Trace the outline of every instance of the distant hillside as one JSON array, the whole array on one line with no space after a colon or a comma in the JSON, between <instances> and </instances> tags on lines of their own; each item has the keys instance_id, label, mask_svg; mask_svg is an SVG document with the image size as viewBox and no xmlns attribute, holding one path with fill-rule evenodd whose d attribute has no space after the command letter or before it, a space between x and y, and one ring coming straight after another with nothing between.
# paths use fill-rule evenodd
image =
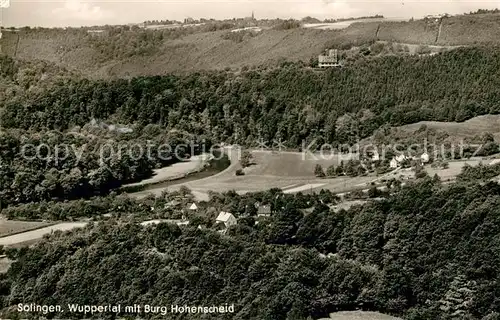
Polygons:
<instances>
[{"instance_id":1,"label":"distant hillside","mask_svg":"<svg viewBox=\"0 0 500 320\"><path fill-rule=\"evenodd\" d=\"M500 30L500 14L496 13L479 14L399 22L393 21L359 22L339 30L323 30L298 27L294 25L288 30L278 30L268 27L259 32L250 31L231 33L231 24L158 30L148 30L126 27L112 28L103 26L103 32L89 31L85 29L52 30L42 29L24 29L17 32L5 32L2 49L6 54L27 60L38 59L53 62L61 66L82 71L87 75L98 77L148 75L197 70L236 68L276 63L281 60L296 61L307 61L316 56L326 48L344 48L371 43L376 40L422 45L457 45L496 44L500 43L500 38L496 36Z\"/></svg>"},{"instance_id":2,"label":"distant hillside","mask_svg":"<svg viewBox=\"0 0 500 320\"><path fill-rule=\"evenodd\" d=\"M170 72L232 68L238 68L276 62L282 59L294 61L301 60L306 61L318 54L328 46L334 44L343 44L348 45L366 43L373 39L377 26L369 26L368 30L364 26L344 31L328 31L304 29L280 30L265 30L261 33L245 35L240 41L224 39L224 35L230 31L204 32L189 34L173 39L168 38L157 42L153 40L143 46L145 49L141 51L137 50L138 39L128 33L112 37L106 33L96 35L85 32L67 31L60 30L49 33L35 31L6 32L4 50L5 54L12 55L16 52L16 45L18 36L17 58L30 60L35 59L47 60L69 68L75 68L91 75L104 76L114 76L166 74ZM136 31L139 37L150 37L155 34L161 34L161 30ZM122 54L116 52L128 50ZM130 38L123 42L124 37Z\"/></svg>"}]
</instances>

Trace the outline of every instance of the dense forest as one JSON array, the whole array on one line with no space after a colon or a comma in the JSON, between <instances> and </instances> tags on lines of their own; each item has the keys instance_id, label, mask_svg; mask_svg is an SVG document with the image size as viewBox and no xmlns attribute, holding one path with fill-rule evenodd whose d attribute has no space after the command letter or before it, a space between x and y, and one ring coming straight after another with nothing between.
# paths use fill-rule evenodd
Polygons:
<instances>
[{"instance_id":1,"label":"dense forest","mask_svg":"<svg viewBox=\"0 0 500 320\"><path fill-rule=\"evenodd\" d=\"M191 225L183 227L167 224L145 227L138 226L132 218L116 220L120 217L147 216L146 210L139 210L135 201L111 197L95 203L122 211L108 222L95 222L83 230L54 234L35 246L21 250L7 249L7 255L16 260L1 282L2 306L7 307L23 301L45 304L105 304L110 303L167 305L174 304L205 305L235 303L235 315L155 315L163 319L295 319L318 318L334 311L359 309L380 311L404 316L408 319L498 319L500 307L497 296L500 289L499 222L500 186L495 183L479 184L474 181L442 186L440 179L424 177L416 183L403 187L391 197L333 213L325 204L335 200L327 195L319 196L285 195L277 190L242 197L234 193L213 195L209 203L201 203L203 214L190 217ZM272 204L273 214L255 224L255 213L242 213L238 225L230 228L225 237L210 229L210 221L217 212L207 213L214 208L228 209L232 206L240 206L249 200ZM50 317L68 317L68 314L51 314ZM315 205L312 212L299 209ZM143 205L151 202L155 199L144 199Z\"/></svg>"},{"instance_id":2,"label":"dense forest","mask_svg":"<svg viewBox=\"0 0 500 320\"><path fill-rule=\"evenodd\" d=\"M302 140L333 143L353 143L358 138L367 137L384 124L399 125L425 120L452 121L463 121L477 115L498 113L500 56L495 48L463 48L430 57L408 57L394 56L360 59L347 68L315 72L295 63L283 63L279 69L251 69L238 74L220 71L196 73L184 76L141 77L128 80L102 81L78 80L61 81L46 89L18 92L2 103L3 112L0 119L4 127L11 128L64 130L75 125L83 125L93 118L106 119L111 117L123 123L158 124L170 129L174 128L197 135L204 134L216 141L235 142L252 146L259 137L268 142L280 139L289 147L296 148L302 146ZM6 67L4 74L10 78L15 70ZM3 65L8 64L8 59L3 59Z\"/></svg>"},{"instance_id":3,"label":"dense forest","mask_svg":"<svg viewBox=\"0 0 500 320\"><path fill-rule=\"evenodd\" d=\"M9 130L0 133L0 209L13 204L55 200L86 198L97 195L104 195L128 182L134 182L150 177L154 169L166 166L187 159L191 156L203 152L202 148L209 152L210 143L201 136L196 137L180 132L169 132L157 125L150 125L143 127L135 127L134 131L126 133L113 132L87 124L85 127L62 133L57 131Z\"/></svg>"}]
</instances>

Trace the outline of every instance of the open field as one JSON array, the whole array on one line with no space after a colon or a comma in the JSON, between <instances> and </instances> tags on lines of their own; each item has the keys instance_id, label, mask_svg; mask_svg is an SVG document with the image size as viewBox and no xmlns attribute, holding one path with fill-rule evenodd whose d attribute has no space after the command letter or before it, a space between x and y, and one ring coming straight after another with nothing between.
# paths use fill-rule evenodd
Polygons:
<instances>
[{"instance_id":1,"label":"open field","mask_svg":"<svg viewBox=\"0 0 500 320\"><path fill-rule=\"evenodd\" d=\"M186 161L176 163L170 166L159 169L154 170L154 174L151 178L143 180L139 182L126 185L124 187L142 186L145 185L152 184L167 180L176 179L197 171L202 169L208 162L212 156L211 154L201 154L203 155L194 156Z\"/></svg>"},{"instance_id":2,"label":"open field","mask_svg":"<svg viewBox=\"0 0 500 320\"><path fill-rule=\"evenodd\" d=\"M392 18L369 18L365 19L359 19L343 21L328 23L318 23L304 24L303 27L306 28L316 29L323 30L333 30L344 29L350 26L355 23L361 23L378 22L399 21L403 21L406 19Z\"/></svg>"},{"instance_id":3,"label":"open field","mask_svg":"<svg viewBox=\"0 0 500 320\"><path fill-rule=\"evenodd\" d=\"M425 168L427 172L430 176L434 176L435 173L440 177L442 181L453 181L456 177L461 171L463 166L467 164L471 166L477 166L479 163L488 164L493 160L487 160L483 161L478 159L472 159L474 160L451 161L449 163L449 168L445 169L432 168L431 166L426 166Z\"/></svg>"},{"instance_id":4,"label":"open field","mask_svg":"<svg viewBox=\"0 0 500 320\"><path fill-rule=\"evenodd\" d=\"M366 190L373 184L384 184L383 180L398 179L402 181L413 179L415 174L412 169L399 169L380 176L372 175L353 177L320 178L314 177L314 168L316 164L322 165L324 170L331 165L337 165L342 158L334 157L327 159L317 159L316 155L306 154L298 152L276 152L255 150L252 152L254 164L244 170L246 175L236 176L236 170L240 169L239 160L239 150L232 149L228 154L231 160L231 165L225 170L217 174L201 179L173 185L167 188L162 187L154 188L130 194L131 196L141 198L150 194L159 195L165 190L174 192L184 186L192 190L197 200L202 201L207 201L209 191L224 192L233 190L240 194L263 191L273 188L280 188L286 193L301 193L316 192L322 189L329 190L334 193L341 194L356 190ZM448 169L433 168L429 165L424 167L430 176L436 174L444 181L452 181L461 171L465 164L475 166L482 162L486 164L499 160L491 159L483 160L479 158L457 161L450 161ZM347 156L342 156L343 160L348 160Z\"/></svg>"},{"instance_id":5,"label":"open field","mask_svg":"<svg viewBox=\"0 0 500 320\"><path fill-rule=\"evenodd\" d=\"M443 131L456 138L464 138L478 136L486 132L492 133L497 141L500 141L500 115L484 115L475 117L464 122L449 122L423 121L399 127L397 128L411 132L416 130L423 125L425 125L430 129L434 129Z\"/></svg>"},{"instance_id":6,"label":"open field","mask_svg":"<svg viewBox=\"0 0 500 320\"><path fill-rule=\"evenodd\" d=\"M400 320L402 319L375 312L355 311L344 311L342 312L330 313L330 318L324 318L319 320Z\"/></svg>"},{"instance_id":7,"label":"open field","mask_svg":"<svg viewBox=\"0 0 500 320\"><path fill-rule=\"evenodd\" d=\"M314 178L314 168L317 163L325 169L330 166L333 165L337 166L341 161L348 161L351 157L348 155L327 155L326 153L324 157L320 156L322 155L305 152L288 152L254 151L253 156L255 164L245 169L245 174L248 175L273 176Z\"/></svg>"},{"instance_id":8,"label":"open field","mask_svg":"<svg viewBox=\"0 0 500 320\"><path fill-rule=\"evenodd\" d=\"M24 221L14 221L10 220L0 219L0 237L2 237L14 234L45 227L51 225L51 223L46 222Z\"/></svg>"},{"instance_id":9,"label":"open field","mask_svg":"<svg viewBox=\"0 0 500 320\"><path fill-rule=\"evenodd\" d=\"M65 223L62 223L55 225L41 228L34 230L16 234L0 238L0 245L7 246L28 242L42 238L45 234L49 234L53 232L58 230L65 231L80 227L84 227L87 223L83 222L69 222Z\"/></svg>"},{"instance_id":10,"label":"open field","mask_svg":"<svg viewBox=\"0 0 500 320\"><path fill-rule=\"evenodd\" d=\"M277 152L256 150L252 151L254 165L245 169L245 176L236 176L235 172L240 168L239 161L239 151L234 149L228 152L232 164L224 171L209 177L172 186L167 189L171 191L178 190L181 186L185 186L194 191L195 196L199 200L208 199L208 191L224 192L233 190L241 194L249 192L256 192L276 188L286 189L285 192L291 193L316 191L320 188L338 192L348 191L365 186L375 178L368 176L362 177L342 177L330 179L323 179L315 177L314 168L316 164L322 165L324 169L331 165L337 165L342 159L347 160L349 156L336 156L325 159L315 158L319 155L296 152ZM159 195L166 188L157 188L131 194L132 196L143 197L149 194Z\"/></svg>"}]
</instances>

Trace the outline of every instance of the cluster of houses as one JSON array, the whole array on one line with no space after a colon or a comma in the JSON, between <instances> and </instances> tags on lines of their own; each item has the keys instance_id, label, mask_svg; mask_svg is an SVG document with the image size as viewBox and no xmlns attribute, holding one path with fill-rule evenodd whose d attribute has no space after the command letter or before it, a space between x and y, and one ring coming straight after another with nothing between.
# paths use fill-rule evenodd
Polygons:
<instances>
[{"instance_id":1,"label":"cluster of houses","mask_svg":"<svg viewBox=\"0 0 500 320\"><path fill-rule=\"evenodd\" d=\"M216 230L220 233L225 234L229 228L237 224L237 219L232 213L224 211L220 211L215 220L215 226ZM257 218L265 218L271 216L271 205L262 205L256 202L255 206L257 210ZM180 226L189 224L189 222L185 216L181 217L183 219L157 220L148 221L148 224L154 224L162 222L167 222L176 224ZM165 208L177 208L181 206L182 202L178 199L173 199L165 205ZM193 202L188 208L187 211L192 213L196 212L199 208L197 204ZM198 226L199 230L203 228L203 226ZM152 206L152 211L154 208ZM258 224L258 221L255 222Z\"/></svg>"},{"instance_id":2,"label":"cluster of houses","mask_svg":"<svg viewBox=\"0 0 500 320\"><path fill-rule=\"evenodd\" d=\"M419 157L413 156L408 156L404 154L400 154L392 158L389 163L390 168L391 168L395 169L400 167L407 161L419 161L421 165L429 164L428 163L432 160L427 152L422 153ZM371 161L378 161L382 160L377 152L375 152L371 154Z\"/></svg>"},{"instance_id":3,"label":"cluster of houses","mask_svg":"<svg viewBox=\"0 0 500 320\"><path fill-rule=\"evenodd\" d=\"M409 157L403 154L401 154L397 156L392 158L389 164L390 168L396 168L401 167L404 162L409 160L418 161L423 165L428 163L430 162L430 158L429 154L425 152L419 157Z\"/></svg>"},{"instance_id":4,"label":"cluster of houses","mask_svg":"<svg viewBox=\"0 0 500 320\"><path fill-rule=\"evenodd\" d=\"M219 233L225 234L228 228L237 224L237 220L233 214L225 211L221 211L216 219L216 227ZM257 217L262 218L270 217L271 213L271 209L270 205L261 205L257 202L255 205L257 209ZM254 223L258 224L259 220Z\"/></svg>"}]
</instances>

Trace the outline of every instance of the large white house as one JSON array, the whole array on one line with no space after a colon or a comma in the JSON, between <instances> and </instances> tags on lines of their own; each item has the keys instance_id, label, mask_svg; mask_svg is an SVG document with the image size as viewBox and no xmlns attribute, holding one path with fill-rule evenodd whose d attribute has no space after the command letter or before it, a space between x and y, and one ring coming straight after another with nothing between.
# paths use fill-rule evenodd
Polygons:
<instances>
[{"instance_id":1,"label":"large white house","mask_svg":"<svg viewBox=\"0 0 500 320\"><path fill-rule=\"evenodd\" d=\"M326 55L319 55L318 58L318 66L321 68L334 67L338 67L340 66L338 58L338 54L336 49L329 49L331 50L327 50Z\"/></svg>"},{"instance_id":2,"label":"large white house","mask_svg":"<svg viewBox=\"0 0 500 320\"><path fill-rule=\"evenodd\" d=\"M229 227L237 224L237 219L231 213L222 211L222 213L221 211L216 219L216 223L223 223L227 229Z\"/></svg>"}]
</instances>

